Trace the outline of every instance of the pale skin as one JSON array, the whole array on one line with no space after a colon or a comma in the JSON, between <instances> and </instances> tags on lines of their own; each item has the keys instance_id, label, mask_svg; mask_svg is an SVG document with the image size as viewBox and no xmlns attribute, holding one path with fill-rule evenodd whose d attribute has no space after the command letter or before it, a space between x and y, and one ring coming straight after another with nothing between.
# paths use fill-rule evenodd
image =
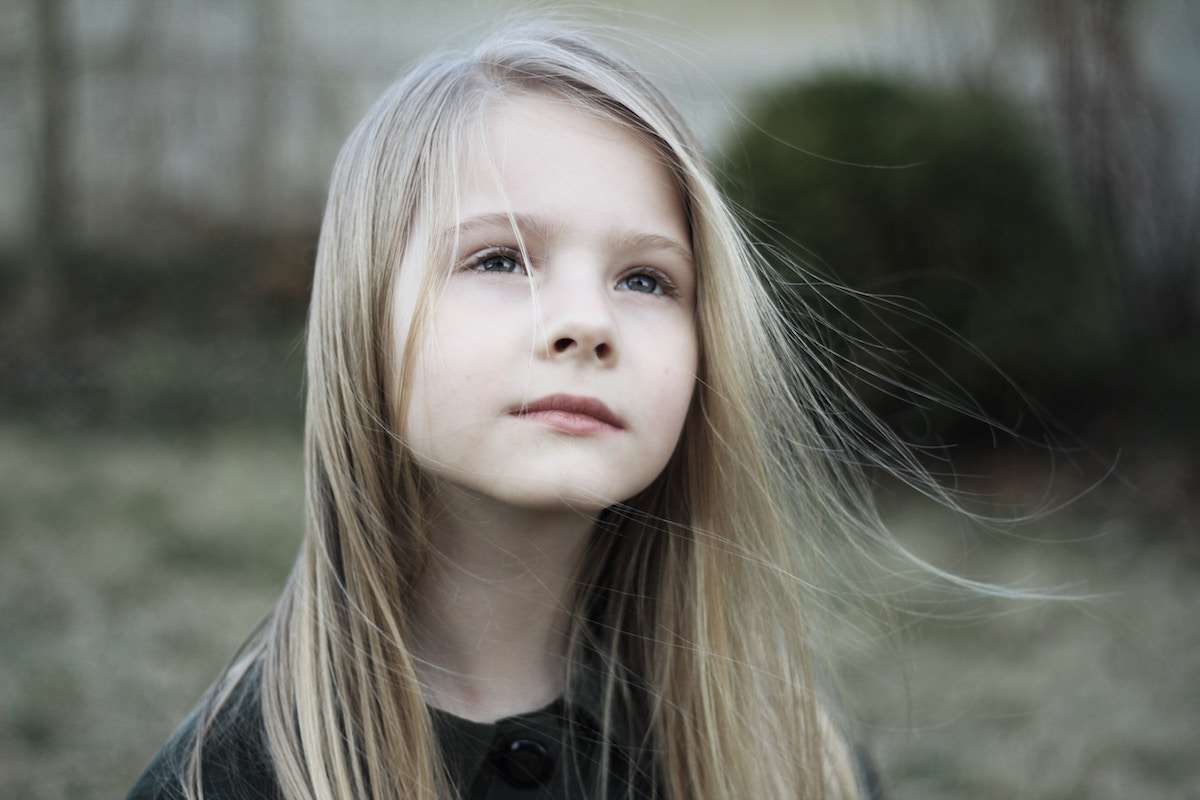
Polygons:
<instances>
[{"instance_id":1,"label":"pale skin","mask_svg":"<svg viewBox=\"0 0 1200 800\"><path fill-rule=\"evenodd\" d=\"M677 188L649 145L629 131L546 95L527 93L504 97L485 118L483 151L477 148L463 164L459 223L509 209L547 224L520 224L539 301L535 306L517 244L507 221L464 226L453 273L440 298L416 361L405 433L421 467L439 480L433 534L435 557L416 588L413 649L430 704L467 719L487 722L542 707L561 694L572 574L600 511L641 491L664 469L677 445L695 385L698 351L695 321L696 281L687 220ZM509 414L512 407L557 392L598 398L623 419L623 427L586 435L572 435L532 418ZM411 263L420 253L406 254L397 278L397 341L404 341L420 271ZM650 235L619 240L614 233Z\"/></svg>"}]
</instances>

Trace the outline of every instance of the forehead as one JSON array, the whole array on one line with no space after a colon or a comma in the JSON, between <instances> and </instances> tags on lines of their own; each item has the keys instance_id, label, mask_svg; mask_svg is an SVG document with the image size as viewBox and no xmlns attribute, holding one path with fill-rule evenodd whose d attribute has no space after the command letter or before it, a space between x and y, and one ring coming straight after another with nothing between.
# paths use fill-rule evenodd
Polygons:
<instances>
[{"instance_id":1,"label":"forehead","mask_svg":"<svg viewBox=\"0 0 1200 800\"><path fill-rule=\"evenodd\" d=\"M538 92L522 92L493 97L483 106L468 136L457 183L458 221L511 210L547 221L553 229L583 233L590 229L635 230L688 242L687 220L678 184L660 152L641 134L601 113L564 97Z\"/></svg>"}]
</instances>

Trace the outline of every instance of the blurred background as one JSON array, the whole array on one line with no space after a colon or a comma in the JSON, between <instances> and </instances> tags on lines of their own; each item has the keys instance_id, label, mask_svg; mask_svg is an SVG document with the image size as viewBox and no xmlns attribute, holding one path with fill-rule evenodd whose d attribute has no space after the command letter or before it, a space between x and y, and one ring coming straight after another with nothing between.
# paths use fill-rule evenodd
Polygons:
<instances>
[{"instance_id":1,"label":"blurred background","mask_svg":"<svg viewBox=\"0 0 1200 800\"><path fill-rule=\"evenodd\" d=\"M899 538L918 555L967 577L1100 595L1087 603L951 601L933 589L907 591L903 629L891 639L848 638L842 646L848 708L892 798L1200 798L1200 649L1198 404L1200 323L1200 8L1183 0L835 0L723 2L610 2L589 17L636 28L629 54L669 91L700 136L728 193L746 212L760 240L810 269L792 312L806 319L799 297L830 320L824 336L846 380L972 511L1008 521L985 526L879 477L880 501ZM324 192L337 148L366 108L409 63L436 45L468 43L516 4L289 0L10 0L0 6L0 596L0 795L27 798L121 796L275 598L300 539L303 326Z\"/></svg>"}]
</instances>

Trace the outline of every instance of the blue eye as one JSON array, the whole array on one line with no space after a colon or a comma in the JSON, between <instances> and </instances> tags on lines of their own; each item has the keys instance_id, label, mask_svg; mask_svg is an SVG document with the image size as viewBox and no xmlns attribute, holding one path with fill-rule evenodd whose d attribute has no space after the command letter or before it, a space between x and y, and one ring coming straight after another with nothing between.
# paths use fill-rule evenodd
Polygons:
<instances>
[{"instance_id":1,"label":"blue eye","mask_svg":"<svg viewBox=\"0 0 1200 800\"><path fill-rule=\"evenodd\" d=\"M506 263L522 270L525 268L519 259L519 254L505 249L495 249L486 251L468 262L467 268L478 272L514 274L516 270L502 266ZM503 265L498 268L490 268L498 264Z\"/></svg>"},{"instance_id":2,"label":"blue eye","mask_svg":"<svg viewBox=\"0 0 1200 800\"><path fill-rule=\"evenodd\" d=\"M633 289L641 293L656 294L659 284L658 279L647 273L636 273L622 279L627 285L649 287L645 289Z\"/></svg>"},{"instance_id":3,"label":"blue eye","mask_svg":"<svg viewBox=\"0 0 1200 800\"><path fill-rule=\"evenodd\" d=\"M675 298L681 296L674 283L663 273L656 269L642 266L638 271L626 276L620 280L618 285L624 283L636 288L632 288L633 292Z\"/></svg>"}]
</instances>

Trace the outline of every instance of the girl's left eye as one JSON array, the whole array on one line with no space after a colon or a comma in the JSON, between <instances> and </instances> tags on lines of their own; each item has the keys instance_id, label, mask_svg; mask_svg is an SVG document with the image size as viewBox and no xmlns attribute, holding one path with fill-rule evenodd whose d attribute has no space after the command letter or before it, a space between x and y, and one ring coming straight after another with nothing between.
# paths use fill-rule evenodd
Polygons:
<instances>
[{"instance_id":1,"label":"girl's left eye","mask_svg":"<svg viewBox=\"0 0 1200 800\"><path fill-rule=\"evenodd\" d=\"M667 276L658 270L647 267L643 267L638 270L620 279L619 283L625 283L646 288L633 288L635 292L671 297L679 297L678 289Z\"/></svg>"},{"instance_id":2,"label":"girl's left eye","mask_svg":"<svg viewBox=\"0 0 1200 800\"><path fill-rule=\"evenodd\" d=\"M484 273L518 274L517 270L526 270L518 251L503 247L495 247L484 251L468 259L464 269L475 272ZM675 298L680 295L676 286L666 274L652 267L640 267L619 279L618 286L624 284L636 293Z\"/></svg>"}]
</instances>

